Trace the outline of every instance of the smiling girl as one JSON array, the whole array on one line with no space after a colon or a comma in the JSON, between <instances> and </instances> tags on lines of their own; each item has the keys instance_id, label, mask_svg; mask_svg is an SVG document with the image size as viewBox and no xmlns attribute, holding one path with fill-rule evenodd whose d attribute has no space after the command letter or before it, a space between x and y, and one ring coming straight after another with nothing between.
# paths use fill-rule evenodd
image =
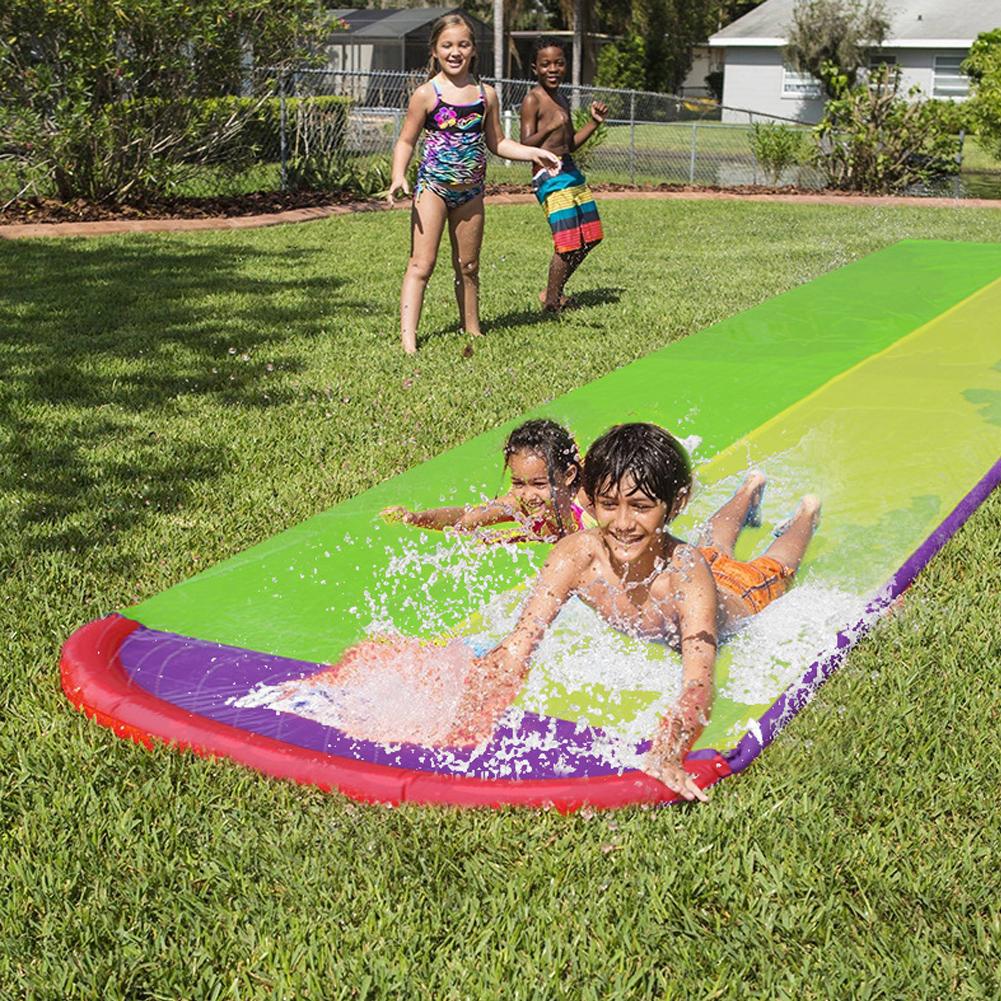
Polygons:
<instances>
[{"instance_id":1,"label":"smiling girl","mask_svg":"<svg viewBox=\"0 0 1001 1001\"><path fill-rule=\"evenodd\" d=\"M427 284L433 269L446 221L449 227L457 302L462 328L472 336L480 335L478 292L479 255L483 235L486 150L507 159L536 162L558 171L561 159L552 152L506 139L501 130L497 95L493 88L473 80L476 52L472 26L460 13L441 16L433 26L430 45L432 67L437 72L412 95L398 141L394 148L389 200L391 205L398 193L411 194L405 175L422 129L424 144L415 187L411 219L411 251L401 291L401 340L405 353L416 353L416 334Z\"/></svg>"},{"instance_id":2,"label":"smiling girl","mask_svg":"<svg viewBox=\"0 0 1001 1001\"><path fill-rule=\"evenodd\" d=\"M506 494L476 506L438 508L414 513L400 506L386 509L382 516L418 527L441 530L451 528L460 531L472 531L503 523L515 522L520 527L514 532L485 537L485 541L528 542L553 542L584 528L585 508L581 492L582 465L577 446L569 432L556 422L544 419L529 420L513 430L508 437L503 450L505 467L511 474L511 487Z\"/></svg>"}]
</instances>

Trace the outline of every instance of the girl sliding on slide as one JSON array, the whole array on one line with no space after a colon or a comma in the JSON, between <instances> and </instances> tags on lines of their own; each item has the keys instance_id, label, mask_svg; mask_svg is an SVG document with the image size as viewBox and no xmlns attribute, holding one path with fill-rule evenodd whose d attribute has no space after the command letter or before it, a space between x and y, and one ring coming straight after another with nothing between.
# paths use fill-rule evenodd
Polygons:
<instances>
[{"instance_id":1,"label":"girl sliding on slide","mask_svg":"<svg viewBox=\"0 0 1001 1001\"><path fill-rule=\"evenodd\" d=\"M416 353L416 337L426 286L434 267L439 243L447 220L451 242L456 295L462 327L471 336L479 336L478 273L484 221L483 197L487 150L506 159L537 162L555 172L560 166L560 158L550 151L505 139L501 130L498 98L493 88L473 80L476 54L472 26L461 14L445 14L434 23L431 36L431 63L439 71L413 93L394 152L389 197L390 204L398 192L410 193L406 172L422 129L426 135L413 200L410 256L401 291L401 340L405 353Z\"/></svg>"},{"instance_id":2,"label":"girl sliding on slide","mask_svg":"<svg viewBox=\"0 0 1001 1001\"><path fill-rule=\"evenodd\" d=\"M397 506L382 511L384 517L427 529L469 531L508 522L517 522L520 527L515 533L503 533L486 541L531 542L551 543L583 529L587 503L581 491L582 463L576 443L565 428L551 420L537 419L522 424L510 433L504 447L504 465L511 473L511 488L505 495L472 507L446 507L416 512Z\"/></svg>"}]
</instances>

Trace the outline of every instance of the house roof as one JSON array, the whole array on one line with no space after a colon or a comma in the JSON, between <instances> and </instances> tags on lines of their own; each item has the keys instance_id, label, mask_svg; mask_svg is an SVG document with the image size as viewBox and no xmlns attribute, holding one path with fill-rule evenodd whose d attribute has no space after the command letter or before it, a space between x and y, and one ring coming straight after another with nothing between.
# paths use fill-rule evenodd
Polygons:
<instances>
[{"instance_id":1,"label":"house roof","mask_svg":"<svg viewBox=\"0 0 1001 1001\"><path fill-rule=\"evenodd\" d=\"M464 12L461 7L448 7L432 7L401 9L333 9L328 12L331 17L338 18L347 23L348 31L339 33L359 42L400 41L412 33L427 27L443 15L454 12L463 13L477 27L485 25L477 18Z\"/></svg>"},{"instance_id":2,"label":"house roof","mask_svg":"<svg viewBox=\"0 0 1001 1001\"><path fill-rule=\"evenodd\" d=\"M887 5L890 28L882 48L969 48L979 33L1001 27L1001 0L889 0ZM767 1L710 37L709 44L714 47L737 46L754 46L769 47L785 45L797 0L765 0Z\"/></svg>"}]
</instances>

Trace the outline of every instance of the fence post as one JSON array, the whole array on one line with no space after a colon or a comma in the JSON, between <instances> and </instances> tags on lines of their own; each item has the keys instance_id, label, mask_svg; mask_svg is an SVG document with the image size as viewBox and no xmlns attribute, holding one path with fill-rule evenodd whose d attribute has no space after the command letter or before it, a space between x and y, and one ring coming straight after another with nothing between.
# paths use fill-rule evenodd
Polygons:
<instances>
[{"instance_id":1,"label":"fence post","mask_svg":"<svg viewBox=\"0 0 1001 1001\"><path fill-rule=\"evenodd\" d=\"M636 90L630 91L630 135L629 158L629 164L630 184L635 185L636 150L635 141L635 108Z\"/></svg>"},{"instance_id":2,"label":"fence post","mask_svg":"<svg viewBox=\"0 0 1001 1001\"><path fill-rule=\"evenodd\" d=\"M697 123L693 122L692 129L692 136L690 156L689 177L689 183L693 185L695 181L697 146Z\"/></svg>"},{"instance_id":3,"label":"fence post","mask_svg":"<svg viewBox=\"0 0 1001 1001\"><path fill-rule=\"evenodd\" d=\"M954 197L959 198L963 197L963 190L961 174L963 160L965 141L965 129L961 129L959 133L959 147L956 156L956 163L957 167L953 185L954 189Z\"/></svg>"},{"instance_id":4,"label":"fence post","mask_svg":"<svg viewBox=\"0 0 1001 1001\"><path fill-rule=\"evenodd\" d=\"M279 129L280 155L280 188L283 192L287 190L288 179L287 172L287 111L286 98L285 71L281 70L279 77L279 94L280 114L279 119L280 125Z\"/></svg>"}]
</instances>

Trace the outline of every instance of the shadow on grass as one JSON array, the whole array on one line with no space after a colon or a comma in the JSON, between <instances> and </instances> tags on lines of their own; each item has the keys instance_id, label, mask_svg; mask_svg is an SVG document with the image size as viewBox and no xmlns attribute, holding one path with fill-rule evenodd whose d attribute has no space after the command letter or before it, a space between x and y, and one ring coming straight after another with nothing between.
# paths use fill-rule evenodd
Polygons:
<instances>
[{"instance_id":1,"label":"shadow on grass","mask_svg":"<svg viewBox=\"0 0 1001 1001\"><path fill-rule=\"evenodd\" d=\"M545 311L540 308L529 307L524 309L516 310L493 317L483 316L483 324L486 335L496 331L515 329L521 327L532 327L559 322L560 316ZM566 312L566 316L572 316L585 309L611 304L619 302L625 289L621 287L604 287L574 292L572 297L575 303L574 307ZM418 337L418 349L421 345L443 337L455 337L459 331L457 322Z\"/></svg>"},{"instance_id":2,"label":"shadow on grass","mask_svg":"<svg viewBox=\"0 0 1001 1001\"><path fill-rule=\"evenodd\" d=\"M156 240L12 244L0 251L0 363L3 369L0 409L7 461L0 468L0 493L14 499L14 520L31 548L58 550L103 541L144 521L151 508L175 508L199 485L224 473L233 449L203 422L224 407L265 413L293 396L282 377L305 369L312 346L334 314L363 313L369 304L346 299L342 281L334 276L296 277L296 254L264 252L245 244L202 245Z\"/></svg>"}]
</instances>

